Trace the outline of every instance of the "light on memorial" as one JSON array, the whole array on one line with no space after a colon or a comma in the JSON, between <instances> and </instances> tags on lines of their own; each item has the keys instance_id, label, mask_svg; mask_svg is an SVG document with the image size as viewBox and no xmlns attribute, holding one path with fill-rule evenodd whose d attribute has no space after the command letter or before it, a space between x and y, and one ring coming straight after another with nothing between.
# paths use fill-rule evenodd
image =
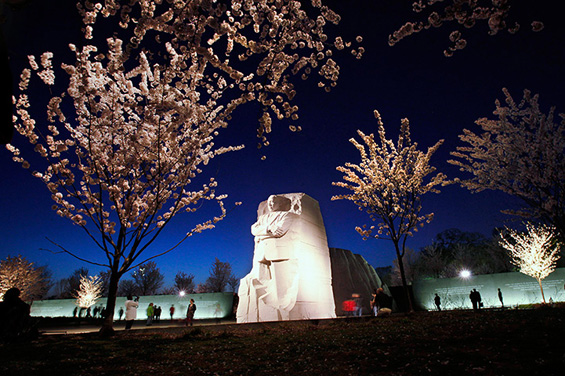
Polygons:
<instances>
[{"instance_id":1,"label":"light on memorial","mask_svg":"<svg viewBox=\"0 0 565 376\"><path fill-rule=\"evenodd\" d=\"M186 292L181 290L179 293L179 295L181 298L185 296L186 293L184 293Z\"/></svg>"}]
</instances>

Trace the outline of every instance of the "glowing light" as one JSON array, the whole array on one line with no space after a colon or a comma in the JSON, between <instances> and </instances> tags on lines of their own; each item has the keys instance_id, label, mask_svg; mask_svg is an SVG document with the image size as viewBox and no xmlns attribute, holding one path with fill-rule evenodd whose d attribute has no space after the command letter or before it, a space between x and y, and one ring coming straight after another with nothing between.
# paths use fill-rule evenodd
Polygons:
<instances>
[{"instance_id":1,"label":"glowing light","mask_svg":"<svg viewBox=\"0 0 565 376\"><path fill-rule=\"evenodd\" d=\"M186 293L184 292L186 291L180 291L179 294L180 297L184 297Z\"/></svg>"},{"instance_id":2,"label":"glowing light","mask_svg":"<svg viewBox=\"0 0 565 376\"><path fill-rule=\"evenodd\" d=\"M471 277L472 273L468 270L461 270L459 274L460 277L464 279L467 279Z\"/></svg>"}]
</instances>

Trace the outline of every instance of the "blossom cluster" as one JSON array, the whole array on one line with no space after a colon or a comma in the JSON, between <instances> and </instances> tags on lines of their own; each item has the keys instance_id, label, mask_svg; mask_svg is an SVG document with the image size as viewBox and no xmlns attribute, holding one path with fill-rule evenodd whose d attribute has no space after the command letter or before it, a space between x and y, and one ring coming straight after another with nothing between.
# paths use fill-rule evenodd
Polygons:
<instances>
[{"instance_id":1,"label":"blossom cluster","mask_svg":"<svg viewBox=\"0 0 565 376\"><path fill-rule=\"evenodd\" d=\"M99 16L108 18L117 17L122 28L132 34L127 41L126 51L132 51L141 46L153 46L157 43L170 43L176 57L188 63L196 61L204 67L201 71L201 89L216 102L228 91L230 100L225 106L231 108L249 101L258 101L262 107L257 133L262 145L267 146L266 134L271 131L272 119L296 121L298 108L290 104L296 93L289 76L300 75L304 80L317 71L319 76L318 86L327 91L336 86L339 75L339 67L332 57L336 50L352 47L352 42L344 42L339 36L333 45L327 33L327 24L338 24L341 17L318 0L311 1L310 7L295 0L234 0L222 2L207 0L174 0L132 1L128 4L115 0L105 0L99 3L88 1L79 7L86 27L86 38L95 38L91 27ZM364 53L364 47L359 47L351 52L359 59ZM355 43L360 43L363 39L358 37Z\"/></svg>"},{"instance_id":2,"label":"blossom cluster","mask_svg":"<svg viewBox=\"0 0 565 376\"><path fill-rule=\"evenodd\" d=\"M462 185L472 191L477 192L488 189L501 191L522 199L526 205L522 210L507 211L508 213L525 217L541 218L555 226L562 235L565 231L565 114L560 114L561 121L557 121L554 107L545 113L539 108L539 95L534 95L528 90L524 91L523 99L518 104L504 88L505 102L496 101L495 119L482 118L476 121L482 133L476 133L467 129L458 137L467 145L457 147L456 151L451 154L458 159L447 161L459 167L461 171L469 173L473 177L460 180Z\"/></svg>"},{"instance_id":3,"label":"blossom cluster","mask_svg":"<svg viewBox=\"0 0 565 376\"><path fill-rule=\"evenodd\" d=\"M393 46L401 40L415 33L432 28L438 28L449 22L455 22L465 28L471 28L481 21L486 21L489 29L489 35L495 35L499 32L505 30L512 34L518 32L520 25L516 22L509 22L508 17L511 7L512 0L419 0L412 3L414 12L427 15L426 21L407 22L389 36L389 45ZM449 36L451 44L444 52L444 56L451 57L455 51L460 50L466 47L467 41L463 38L460 30L453 30ZM542 22L533 21L530 28L535 32L541 31L544 26Z\"/></svg>"}]
</instances>

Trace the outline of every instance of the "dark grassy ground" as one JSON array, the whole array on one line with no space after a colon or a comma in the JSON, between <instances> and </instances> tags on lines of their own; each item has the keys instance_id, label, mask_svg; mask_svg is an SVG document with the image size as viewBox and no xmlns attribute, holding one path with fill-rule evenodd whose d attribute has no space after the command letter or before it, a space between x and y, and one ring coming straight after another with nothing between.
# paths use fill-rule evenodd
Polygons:
<instances>
[{"instance_id":1,"label":"dark grassy ground","mask_svg":"<svg viewBox=\"0 0 565 376\"><path fill-rule=\"evenodd\" d=\"M255 325L242 325L160 329L119 332L112 338L103 339L96 333L77 335L44 336L30 343L0 344L0 375L215 375L429 375L565 375L565 306L523 310L430 312L394 315L388 318L325 320L318 322L299 322Z\"/></svg>"}]
</instances>

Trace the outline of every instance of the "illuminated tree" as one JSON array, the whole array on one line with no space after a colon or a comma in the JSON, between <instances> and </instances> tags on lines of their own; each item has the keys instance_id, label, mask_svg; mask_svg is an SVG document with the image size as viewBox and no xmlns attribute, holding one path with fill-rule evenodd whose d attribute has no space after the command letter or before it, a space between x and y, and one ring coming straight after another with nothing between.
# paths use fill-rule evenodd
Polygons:
<instances>
[{"instance_id":1,"label":"illuminated tree","mask_svg":"<svg viewBox=\"0 0 565 376\"><path fill-rule=\"evenodd\" d=\"M61 290L59 298L71 298L75 296L77 290L80 289L80 282L82 278L88 276L89 271L86 267L81 267L75 270L74 270L72 274L68 277L61 280L59 288Z\"/></svg>"},{"instance_id":2,"label":"illuminated tree","mask_svg":"<svg viewBox=\"0 0 565 376\"><path fill-rule=\"evenodd\" d=\"M499 119L493 120L482 118L475 122L483 132L478 134L466 129L459 138L470 146L461 146L451 154L459 159L448 162L460 167L461 171L474 175L469 179L461 180L461 185L474 192L485 190L498 190L520 198L527 206L519 211L510 210L504 212L528 218L538 218L554 226L558 231L563 240L565 233L565 122L563 113L559 122L554 117L554 107L545 115L539 108L537 95L532 96L528 90L524 90L524 97L520 103L515 102L505 88L506 105L501 104L497 99L494 113Z\"/></svg>"},{"instance_id":3,"label":"illuminated tree","mask_svg":"<svg viewBox=\"0 0 565 376\"><path fill-rule=\"evenodd\" d=\"M99 276L93 276L89 277L85 276L81 276L80 283L80 288L77 290L75 295L76 299L76 305L80 307L86 309L96 304L96 301L102 296L103 282Z\"/></svg>"},{"instance_id":4,"label":"illuminated tree","mask_svg":"<svg viewBox=\"0 0 565 376\"><path fill-rule=\"evenodd\" d=\"M15 257L8 256L5 260L0 261L0 300L8 289L14 287L19 289L21 293L20 297L24 300L31 300L43 297L47 293L49 282L45 277L49 275L44 273L46 267L37 267L23 256L19 255Z\"/></svg>"},{"instance_id":5,"label":"illuminated tree","mask_svg":"<svg viewBox=\"0 0 565 376\"><path fill-rule=\"evenodd\" d=\"M516 22L509 22L512 0L419 0L413 2L412 7L414 12L422 14L425 21L407 22L399 29L389 36L389 45L393 46L406 37L431 28L439 28L446 24L455 25L449 36L451 44L444 52L445 57L451 57L455 51L465 48L468 43L461 31L463 27L468 29L483 21L488 24L488 35L495 35L502 31L507 31L511 34L518 32L520 25ZM543 22L533 21L530 26L535 33L544 29Z\"/></svg>"},{"instance_id":6,"label":"illuminated tree","mask_svg":"<svg viewBox=\"0 0 565 376\"><path fill-rule=\"evenodd\" d=\"M542 284L542 280L554 271L556 263L559 258L559 250L561 245L556 239L554 233L555 228L542 225L536 226L530 223L526 223L526 232L520 232L507 228L507 233L501 237L500 243L509 253L512 259L513 264L519 268L520 272L536 279L540 287L543 301L545 304L545 299Z\"/></svg>"},{"instance_id":7,"label":"illuminated tree","mask_svg":"<svg viewBox=\"0 0 565 376\"><path fill-rule=\"evenodd\" d=\"M421 214L421 197L428 192L440 193L436 186L446 183L446 176L441 173L431 176L436 169L430 165L430 159L444 140L439 141L425 152L417 150L418 145L411 140L408 119L402 119L398 144L386 139L384 126L379 113L374 112L378 125L378 142L373 134L367 135L360 131L358 133L364 144L357 142L353 137L350 141L360 152L361 160L359 164L348 163L336 169L344 174L343 181L331 183L349 190L353 193L333 196L332 200L344 199L352 201L368 214L372 221L379 221L377 226L355 228L365 239L369 237L392 240L395 248L402 283L405 288L411 311L412 303L408 293L406 277L402 260L406 251L406 241L417 229L432 220L434 214Z\"/></svg>"},{"instance_id":8,"label":"illuminated tree","mask_svg":"<svg viewBox=\"0 0 565 376\"><path fill-rule=\"evenodd\" d=\"M47 127L39 127L30 110L32 97L28 93L32 73L36 73L52 92L57 90L52 52L43 53L39 62L30 55L31 68L23 71L15 103L16 115L14 119L16 131L27 139L44 163L34 169L32 174L43 181L51 193L56 213L70 220L85 231L103 253L102 261L95 257L83 257L57 244L64 251L81 260L110 269L107 318L101 331L112 332L113 316L119 280L125 273L173 249L189 236L211 228L225 216L224 201L227 197L216 192L217 183L212 177L207 181L200 177L203 167L214 157L243 147L219 147L212 141L227 124L236 108L247 102L258 102L260 107L258 134L261 146L267 143L266 134L271 131L272 118L296 120L298 108L290 103L296 93L289 77L300 74L305 79L316 72L320 78L318 86L328 89L336 85L340 68L332 58L334 53L350 46L340 36L331 41L326 33L327 23L339 23L339 16L316 0L304 8L299 1L246 0L217 1L205 0L133 0L129 2L107 0L96 3L87 0L78 4L85 26L86 43L81 47L70 45L76 61L61 66L68 76L63 93L51 97L46 103L34 102L33 108L47 107ZM175 215L182 212L195 212L205 200L218 202L219 212L216 217L198 224L178 243L160 253L146 254L147 250ZM6 146L13 154L13 159L29 169L33 161L24 159L19 148L11 144ZM99 17L106 17L103 28L94 27ZM354 52L359 58L364 51L358 47ZM114 21L121 29L111 27Z\"/></svg>"}]
</instances>

